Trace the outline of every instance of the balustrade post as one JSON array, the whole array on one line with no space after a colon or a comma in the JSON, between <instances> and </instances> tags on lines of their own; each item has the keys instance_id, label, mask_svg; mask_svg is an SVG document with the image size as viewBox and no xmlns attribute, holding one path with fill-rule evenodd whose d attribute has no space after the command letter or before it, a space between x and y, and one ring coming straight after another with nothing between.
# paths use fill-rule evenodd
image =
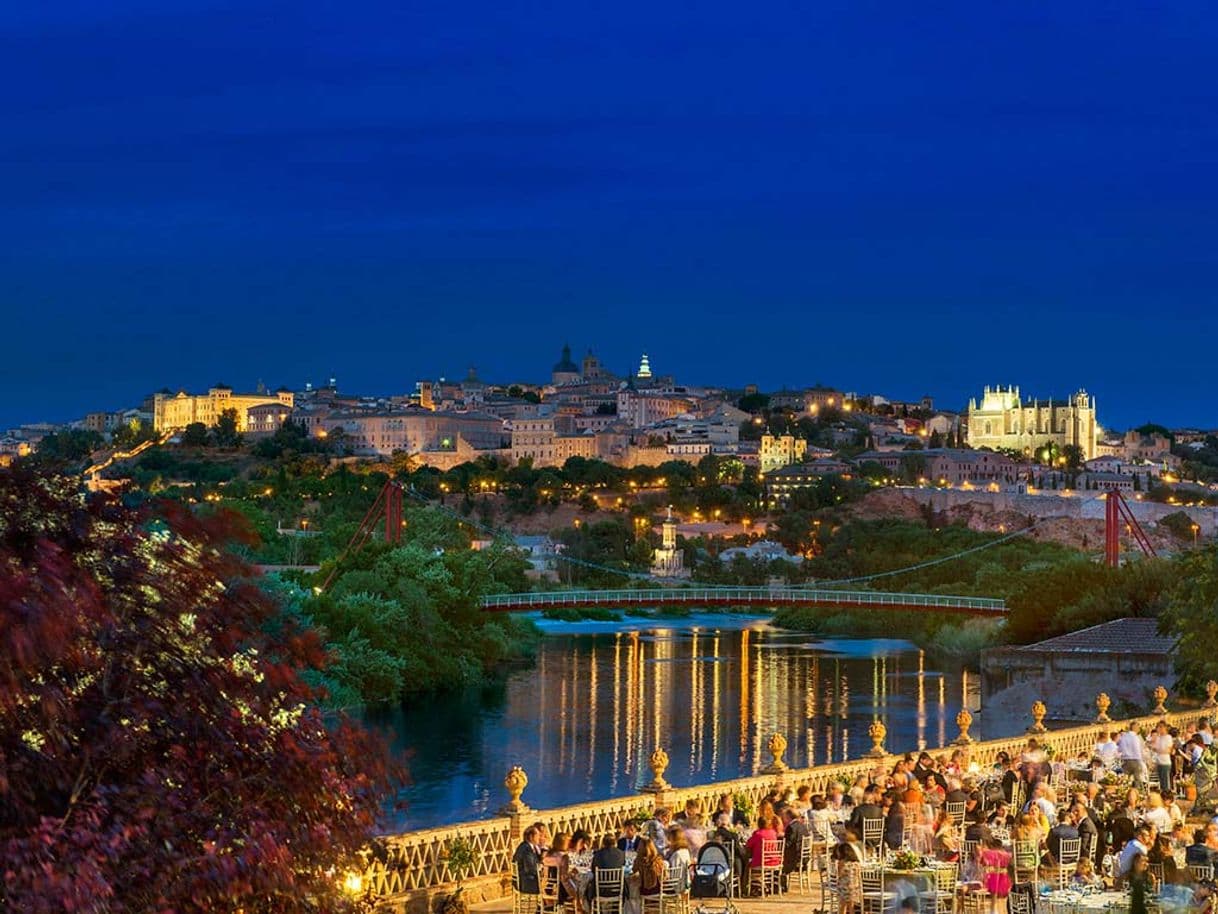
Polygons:
<instances>
[{"instance_id":1,"label":"balustrade post","mask_svg":"<svg viewBox=\"0 0 1218 914\"><path fill-rule=\"evenodd\" d=\"M1095 701L1098 713L1095 719L1095 723L1110 723L1111 719L1108 714L1108 710L1111 705L1111 699L1105 692L1097 693Z\"/></svg>"},{"instance_id":2,"label":"balustrade post","mask_svg":"<svg viewBox=\"0 0 1218 914\"><path fill-rule=\"evenodd\" d=\"M1034 701L1031 707L1031 715L1033 719L1033 723L1026 731L1030 733L1042 733L1046 732L1043 720L1047 712L1046 705L1039 699Z\"/></svg>"},{"instance_id":3,"label":"balustrade post","mask_svg":"<svg viewBox=\"0 0 1218 914\"><path fill-rule=\"evenodd\" d=\"M510 820L509 831L513 845L522 839L524 814L529 812L529 807L521 800L521 796L528 783L527 773L519 766L513 766L504 778L504 786L508 792L510 799L499 811L500 815L507 816Z\"/></svg>"},{"instance_id":4,"label":"balustrade post","mask_svg":"<svg viewBox=\"0 0 1218 914\"><path fill-rule=\"evenodd\" d=\"M1152 710L1152 714L1161 715L1168 713L1165 703L1168 696L1168 692L1162 684L1156 686L1152 694L1156 702L1155 706Z\"/></svg>"}]
</instances>

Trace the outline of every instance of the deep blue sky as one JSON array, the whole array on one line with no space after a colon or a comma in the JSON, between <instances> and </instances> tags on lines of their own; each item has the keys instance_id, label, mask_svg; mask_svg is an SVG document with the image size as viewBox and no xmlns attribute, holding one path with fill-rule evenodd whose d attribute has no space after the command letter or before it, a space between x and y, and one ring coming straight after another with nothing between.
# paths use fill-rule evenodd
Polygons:
<instances>
[{"instance_id":1,"label":"deep blue sky","mask_svg":"<svg viewBox=\"0 0 1218 914\"><path fill-rule=\"evenodd\" d=\"M900 396L931 394L957 408L986 383L1019 383L1025 392L1064 395L1083 384L1098 395L1101 421L1218 425L1213 369L1218 255L1218 19L1207 3L717 3L477 3L153 0L60 0L0 6L0 305L3 309L0 426L126 405L159 386L291 384L337 375L345 390L404 392L418 377L461 374L473 362L486 379L543 378L565 338L625 371L646 348L656 368L694 383L827 384Z\"/></svg>"}]
</instances>

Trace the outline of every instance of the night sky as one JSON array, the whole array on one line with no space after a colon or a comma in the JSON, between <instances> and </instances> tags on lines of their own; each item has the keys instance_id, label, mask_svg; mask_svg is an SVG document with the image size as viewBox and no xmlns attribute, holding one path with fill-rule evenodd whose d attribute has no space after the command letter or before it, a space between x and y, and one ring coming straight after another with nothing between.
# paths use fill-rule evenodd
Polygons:
<instances>
[{"instance_id":1,"label":"night sky","mask_svg":"<svg viewBox=\"0 0 1218 914\"><path fill-rule=\"evenodd\" d=\"M696 3L226 2L199 0L60 0L0 5L0 294L4 319L0 426L128 406L156 388L320 383L333 374L348 392L406 392L419 377L460 376L474 363L485 380L544 380L565 339L625 372L646 349L655 369L691 383L837 386L961 407L986 384L1019 383L1025 393L1064 396L1083 385L1097 395L1101 422L1118 428L1148 420L1218 426L1213 365L1218 319L1218 18L1207 3Z\"/></svg>"}]
</instances>

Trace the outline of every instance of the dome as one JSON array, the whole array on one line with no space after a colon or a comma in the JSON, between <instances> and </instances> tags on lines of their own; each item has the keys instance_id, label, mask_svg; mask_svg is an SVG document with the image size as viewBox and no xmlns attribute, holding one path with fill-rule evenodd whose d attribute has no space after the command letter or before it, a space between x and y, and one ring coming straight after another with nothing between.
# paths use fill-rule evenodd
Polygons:
<instances>
[{"instance_id":1,"label":"dome","mask_svg":"<svg viewBox=\"0 0 1218 914\"><path fill-rule=\"evenodd\" d=\"M559 362L555 364L552 370L555 373L565 373L578 374L581 369L571 360L571 350L569 344L565 344L562 350L562 356Z\"/></svg>"}]
</instances>

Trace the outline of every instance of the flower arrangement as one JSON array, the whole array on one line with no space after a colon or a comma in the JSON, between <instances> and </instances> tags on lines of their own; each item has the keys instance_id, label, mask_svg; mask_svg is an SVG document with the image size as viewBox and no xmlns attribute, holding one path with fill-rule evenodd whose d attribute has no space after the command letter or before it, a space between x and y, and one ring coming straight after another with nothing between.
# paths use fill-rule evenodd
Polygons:
<instances>
[{"instance_id":1,"label":"flower arrangement","mask_svg":"<svg viewBox=\"0 0 1218 914\"><path fill-rule=\"evenodd\" d=\"M1040 746L1047 760L1053 760L1057 753L1056 749L1052 744L1044 743Z\"/></svg>"},{"instance_id":2,"label":"flower arrangement","mask_svg":"<svg viewBox=\"0 0 1218 914\"><path fill-rule=\"evenodd\" d=\"M746 793L735 793L733 797L734 808L739 811L744 818L750 822L755 818L756 808L752 801Z\"/></svg>"},{"instance_id":3,"label":"flower arrangement","mask_svg":"<svg viewBox=\"0 0 1218 914\"><path fill-rule=\"evenodd\" d=\"M922 866L922 857L909 850L902 850L897 852L893 859L892 868L898 870L912 870Z\"/></svg>"},{"instance_id":4,"label":"flower arrangement","mask_svg":"<svg viewBox=\"0 0 1218 914\"><path fill-rule=\"evenodd\" d=\"M649 821L654 817L652 811L645 807L640 807L625 817L625 822L633 823L636 827L640 829Z\"/></svg>"}]
</instances>

